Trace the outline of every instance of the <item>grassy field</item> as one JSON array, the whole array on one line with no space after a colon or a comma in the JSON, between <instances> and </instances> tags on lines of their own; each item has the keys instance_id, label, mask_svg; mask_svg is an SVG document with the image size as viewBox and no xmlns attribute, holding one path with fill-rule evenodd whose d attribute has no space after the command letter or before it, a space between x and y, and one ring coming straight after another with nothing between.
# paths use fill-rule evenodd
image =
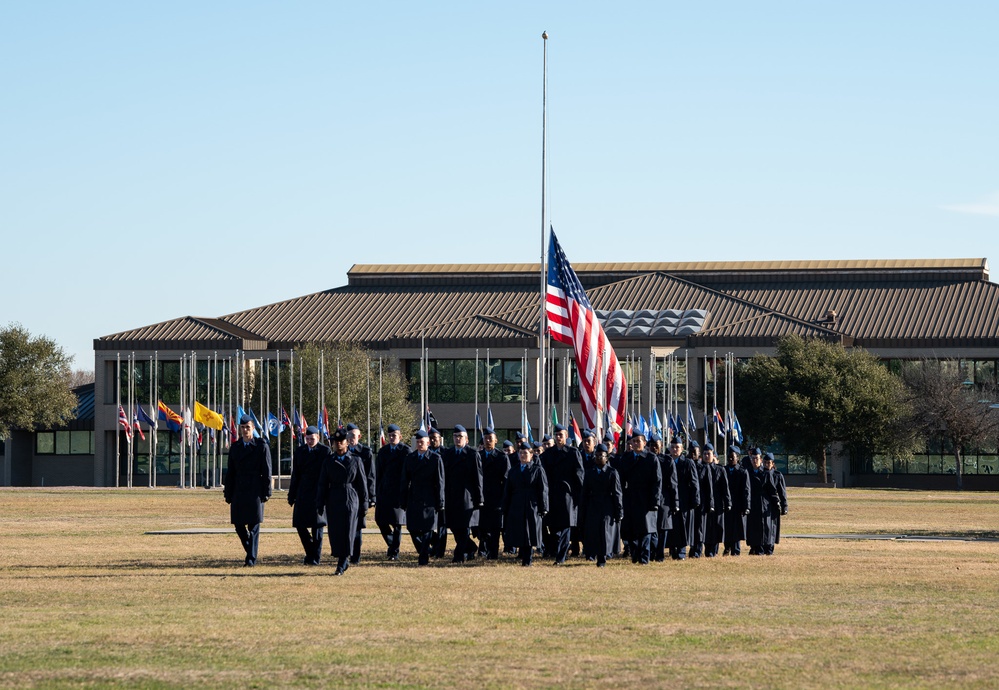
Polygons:
<instances>
[{"instance_id":1,"label":"grassy field","mask_svg":"<svg viewBox=\"0 0 999 690\"><path fill-rule=\"evenodd\" d=\"M234 534L148 535L146 531L227 526L228 511L219 492L199 490L68 490L4 489L0 491L0 685L7 687L613 687L999 687L999 541L862 541L789 538L796 533L881 533L979 538L999 536L999 495L792 488L784 539L773 558L725 558L639 566L613 561L603 570L579 559L559 570L543 562L527 570L510 561L454 566L449 561L418 570L410 542L399 563L386 563L380 537L366 534L364 560L341 578L331 578L332 566L305 569L295 533L262 533L258 567L243 569L241 548ZM290 527L290 510L279 493L267 506L266 527Z\"/></svg>"}]
</instances>

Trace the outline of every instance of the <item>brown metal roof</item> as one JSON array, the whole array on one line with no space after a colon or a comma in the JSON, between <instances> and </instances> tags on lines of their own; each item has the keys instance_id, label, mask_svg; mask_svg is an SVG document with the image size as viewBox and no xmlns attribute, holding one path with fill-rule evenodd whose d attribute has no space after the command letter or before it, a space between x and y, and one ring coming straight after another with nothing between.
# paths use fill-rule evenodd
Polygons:
<instances>
[{"instance_id":1,"label":"brown metal roof","mask_svg":"<svg viewBox=\"0 0 999 690\"><path fill-rule=\"evenodd\" d=\"M999 287L983 278L988 269L984 259L946 259L929 261L777 262L754 265L772 273L717 272L718 266L742 266L749 262L701 262L681 265L705 267L706 273L678 275L658 270L636 271L636 267L680 264L581 264L580 269L601 271L599 283L586 289L594 309L707 310L702 332L686 337L691 345L763 346L788 332L875 347L999 346ZM537 274L514 280L511 271L525 264L422 267L404 266L354 266L350 274L383 271L388 283L402 275L398 285L349 285L211 319L185 317L96 339L94 349L241 349L288 348L302 343L352 341L378 348L418 346L422 337L431 346L530 346L536 332L539 314ZM456 272L481 270L481 281L463 282ZM846 280L833 272L843 269L869 271ZM837 312L834 323L825 319L831 310ZM627 270L615 274L613 266L628 266Z\"/></svg>"},{"instance_id":2,"label":"brown metal roof","mask_svg":"<svg viewBox=\"0 0 999 690\"><path fill-rule=\"evenodd\" d=\"M999 345L999 285L985 281L938 284L927 281L912 281L908 283L868 283L845 288L842 284L810 284L791 289L784 285L756 286L731 289L727 294L806 321L822 321L830 310L836 312L835 330L850 334L864 347L880 347L932 342L936 346Z\"/></svg>"},{"instance_id":3,"label":"brown metal roof","mask_svg":"<svg viewBox=\"0 0 999 690\"><path fill-rule=\"evenodd\" d=\"M392 338L415 335L432 327L443 329L441 333L447 332L447 324L461 322L474 323L468 320L479 315L499 315L537 302L538 290L505 289L501 287L462 289L447 289L433 286L425 289L372 289L340 288L221 317L225 321L264 335L275 345L287 347L297 343L354 341L383 346ZM475 322L474 327L485 334L486 324Z\"/></svg>"},{"instance_id":4,"label":"brown metal roof","mask_svg":"<svg viewBox=\"0 0 999 690\"><path fill-rule=\"evenodd\" d=\"M264 349L267 340L252 332L214 318L199 318L187 316L99 338L94 341L95 350L136 349L207 349L215 348L236 349Z\"/></svg>"}]
</instances>

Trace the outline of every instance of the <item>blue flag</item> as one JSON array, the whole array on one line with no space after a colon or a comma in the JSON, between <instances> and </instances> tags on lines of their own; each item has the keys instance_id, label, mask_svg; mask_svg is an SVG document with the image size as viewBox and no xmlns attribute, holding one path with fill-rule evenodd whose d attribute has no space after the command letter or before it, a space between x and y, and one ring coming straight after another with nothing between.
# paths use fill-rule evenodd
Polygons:
<instances>
[{"instance_id":1,"label":"blue flag","mask_svg":"<svg viewBox=\"0 0 999 690\"><path fill-rule=\"evenodd\" d=\"M253 435L255 438L259 438L261 434L257 430L266 431L265 427L261 424L259 420L251 408L247 407L247 412L254 422L254 431Z\"/></svg>"},{"instance_id":2,"label":"blue flag","mask_svg":"<svg viewBox=\"0 0 999 690\"><path fill-rule=\"evenodd\" d=\"M653 431L658 433L662 433L663 427L659 417L656 409L654 408L651 414L651 424Z\"/></svg>"},{"instance_id":3,"label":"blue flag","mask_svg":"<svg viewBox=\"0 0 999 690\"><path fill-rule=\"evenodd\" d=\"M733 432L738 443L743 443L743 434L741 426L737 417L733 409L731 415L730 425Z\"/></svg>"},{"instance_id":4,"label":"blue flag","mask_svg":"<svg viewBox=\"0 0 999 690\"><path fill-rule=\"evenodd\" d=\"M157 424L144 410L141 404L136 404L136 416L139 421L145 423L152 429L156 428Z\"/></svg>"}]
</instances>

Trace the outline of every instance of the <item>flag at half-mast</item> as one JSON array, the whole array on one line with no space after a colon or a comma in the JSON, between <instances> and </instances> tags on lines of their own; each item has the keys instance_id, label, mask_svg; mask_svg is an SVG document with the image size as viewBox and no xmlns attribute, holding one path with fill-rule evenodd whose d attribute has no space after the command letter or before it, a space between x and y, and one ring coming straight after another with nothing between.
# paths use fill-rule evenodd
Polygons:
<instances>
[{"instance_id":1,"label":"flag at half-mast","mask_svg":"<svg viewBox=\"0 0 999 690\"><path fill-rule=\"evenodd\" d=\"M180 431L183 426L184 421L182 417L171 409L162 401L158 401L158 418L166 421L168 430L173 432Z\"/></svg>"},{"instance_id":2,"label":"flag at half-mast","mask_svg":"<svg viewBox=\"0 0 999 690\"><path fill-rule=\"evenodd\" d=\"M119 404L118 415L118 422L125 434L127 442L131 442L132 436L132 432L130 423L123 407Z\"/></svg>"},{"instance_id":3,"label":"flag at half-mast","mask_svg":"<svg viewBox=\"0 0 999 690\"><path fill-rule=\"evenodd\" d=\"M199 423L207 427L217 430L221 430L224 426L224 421L221 415L195 400L194 409L194 420Z\"/></svg>"},{"instance_id":4,"label":"flag at half-mast","mask_svg":"<svg viewBox=\"0 0 999 690\"><path fill-rule=\"evenodd\" d=\"M136 411L135 415L138 421L147 424L150 429L153 429L157 427L157 422L146 413L141 404L136 404Z\"/></svg>"},{"instance_id":5,"label":"flag at half-mast","mask_svg":"<svg viewBox=\"0 0 999 690\"><path fill-rule=\"evenodd\" d=\"M573 346L576 368L579 373L580 393L583 413L589 426L597 428L600 412L606 409L615 432L624 425L627 388L616 354L585 294L583 288L558 242L552 227L550 234L548 264L546 309L549 332L554 340Z\"/></svg>"},{"instance_id":6,"label":"flag at half-mast","mask_svg":"<svg viewBox=\"0 0 999 690\"><path fill-rule=\"evenodd\" d=\"M133 425L134 429L138 434L141 440L145 441L145 436L142 430L139 422L139 418L137 413L133 413Z\"/></svg>"}]
</instances>

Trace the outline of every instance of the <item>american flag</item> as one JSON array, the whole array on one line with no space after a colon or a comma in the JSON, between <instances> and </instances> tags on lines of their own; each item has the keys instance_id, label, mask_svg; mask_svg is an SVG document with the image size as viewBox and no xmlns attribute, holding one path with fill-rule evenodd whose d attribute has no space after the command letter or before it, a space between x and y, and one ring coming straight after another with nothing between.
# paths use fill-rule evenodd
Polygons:
<instances>
[{"instance_id":1,"label":"american flag","mask_svg":"<svg viewBox=\"0 0 999 690\"><path fill-rule=\"evenodd\" d=\"M127 416L123 407L119 405L118 423L123 429L127 440L130 442L132 437L131 425L130 424Z\"/></svg>"},{"instance_id":2,"label":"american flag","mask_svg":"<svg viewBox=\"0 0 999 690\"><path fill-rule=\"evenodd\" d=\"M577 277L551 229L548 264L546 309L549 333L555 340L572 346L579 379L582 410L589 427L597 428L601 419L600 412L607 411L614 431L619 431L624 424L627 387L617 357L594 312Z\"/></svg>"}]
</instances>

